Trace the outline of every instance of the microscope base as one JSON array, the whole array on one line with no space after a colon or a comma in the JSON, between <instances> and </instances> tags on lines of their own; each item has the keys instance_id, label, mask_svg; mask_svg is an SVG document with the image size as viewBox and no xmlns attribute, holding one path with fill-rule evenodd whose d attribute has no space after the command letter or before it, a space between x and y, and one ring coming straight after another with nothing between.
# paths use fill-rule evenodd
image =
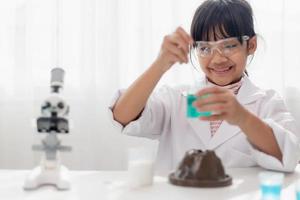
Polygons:
<instances>
[{"instance_id":1,"label":"microscope base","mask_svg":"<svg viewBox=\"0 0 300 200\"><path fill-rule=\"evenodd\" d=\"M61 165L57 166L53 168L45 168L47 167L41 165L33 169L33 170L30 174L26 179L23 188L26 190L33 190L38 188L43 185L51 185L56 186L57 189L62 190L66 190L70 189L70 180L68 174L68 170L65 166Z\"/></svg>"}]
</instances>

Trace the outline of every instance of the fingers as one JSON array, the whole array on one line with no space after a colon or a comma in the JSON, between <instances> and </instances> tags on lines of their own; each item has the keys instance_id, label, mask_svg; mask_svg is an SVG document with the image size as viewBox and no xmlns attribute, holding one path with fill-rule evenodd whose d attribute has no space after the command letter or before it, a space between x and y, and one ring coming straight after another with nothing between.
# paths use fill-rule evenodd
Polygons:
<instances>
[{"instance_id":1,"label":"fingers","mask_svg":"<svg viewBox=\"0 0 300 200\"><path fill-rule=\"evenodd\" d=\"M205 105L210 104L223 103L223 104L227 103L228 99L229 98L227 93L208 93L210 94L203 95L199 98L192 104L196 107L201 108Z\"/></svg>"},{"instance_id":2,"label":"fingers","mask_svg":"<svg viewBox=\"0 0 300 200\"><path fill-rule=\"evenodd\" d=\"M216 115L220 115L224 116L223 114L228 112L228 109L230 109L230 105L231 93L225 92L222 91L224 90L219 90L219 88L208 88L208 91L211 92L216 92L214 93L208 93L210 94L205 93L205 95L200 96L194 103L193 101L193 106L195 106L199 111L204 112L213 112L215 116ZM215 93L218 92L220 93ZM210 119L212 118L207 118Z\"/></svg>"},{"instance_id":3,"label":"fingers","mask_svg":"<svg viewBox=\"0 0 300 200\"><path fill-rule=\"evenodd\" d=\"M208 87L203 89L196 93L196 96L202 96L206 94L212 94L223 93L228 92L228 89L215 86L211 87Z\"/></svg>"},{"instance_id":4,"label":"fingers","mask_svg":"<svg viewBox=\"0 0 300 200\"><path fill-rule=\"evenodd\" d=\"M189 52L189 45L193 43L193 40L189 34L185 32L185 31L182 27L178 27L174 33L173 33L171 38L174 43L179 47L177 48L183 48L186 54L190 53Z\"/></svg>"},{"instance_id":5,"label":"fingers","mask_svg":"<svg viewBox=\"0 0 300 200\"><path fill-rule=\"evenodd\" d=\"M171 54L169 57L171 64L173 64L177 62L182 63L183 63L182 59L180 58L176 55L175 54Z\"/></svg>"},{"instance_id":6,"label":"fingers","mask_svg":"<svg viewBox=\"0 0 300 200\"><path fill-rule=\"evenodd\" d=\"M222 120L226 119L226 114L224 113L222 114L217 115L213 115L206 117L201 117L198 119L205 121L213 121Z\"/></svg>"},{"instance_id":7,"label":"fingers","mask_svg":"<svg viewBox=\"0 0 300 200\"><path fill-rule=\"evenodd\" d=\"M224 113L226 112L226 108L227 108L225 104L223 103L217 103L215 104L207 104L200 107L197 107L198 110L202 112L213 112L213 114L219 114Z\"/></svg>"},{"instance_id":8,"label":"fingers","mask_svg":"<svg viewBox=\"0 0 300 200\"><path fill-rule=\"evenodd\" d=\"M165 36L162 47L164 49L171 54L173 54L177 57L180 58L179 61L181 63L187 63L188 61L189 45L192 40L192 38L180 27L178 28L177 28L175 32L170 35Z\"/></svg>"},{"instance_id":9,"label":"fingers","mask_svg":"<svg viewBox=\"0 0 300 200\"><path fill-rule=\"evenodd\" d=\"M170 37L170 41L178 47L176 48L180 48L183 49L185 54L188 54L189 52L189 43L185 41L185 40L181 35L176 32L177 33L175 33Z\"/></svg>"},{"instance_id":10,"label":"fingers","mask_svg":"<svg viewBox=\"0 0 300 200\"><path fill-rule=\"evenodd\" d=\"M187 58L186 55L182 49L178 48L173 44L165 44L165 48L170 52L172 53L170 54L173 54L180 59L178 60L182 62L187 62Z\"/></svg>"},{"instance_id":11,"label":"fingers","mask_svg":"<svg viewBox=\"0 0 300 200\"><path fill-rule=\"evenodd\" d=\"M191 36L181 27L179 27L176 29L176 33L177 31L188 44L193 44L193 40Z\"/></svg>"}]
</instances>

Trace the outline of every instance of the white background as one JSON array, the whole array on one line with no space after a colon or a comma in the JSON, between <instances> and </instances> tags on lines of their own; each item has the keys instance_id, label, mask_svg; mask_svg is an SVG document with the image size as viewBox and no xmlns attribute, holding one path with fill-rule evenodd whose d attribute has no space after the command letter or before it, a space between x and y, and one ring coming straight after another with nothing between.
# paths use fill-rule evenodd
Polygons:
<instances>
[{"instance_id":1,"label":"white background","mask_svg":"<svg viewBox=\"0 0 300 200\"><path fill-rule=\"evenodd\" d=\"M32 126L32 122L40 113L40 104L49 94L50 70L54 67L62 67L66 70L64 97L71 107L70 117L74 126L70 134L62 138L62 143L73 147L72 153L66 153L62 155L63 164L72 169L124 169L126 165L126 151L128 147L140 145L152 145L151 141L121 135L114 129L109 120L107 112L107 105L118 88L125 88L141 73L148 67L158 54L163 36L174 31L178 25L189 31L191 20L194 13L201 1L189 0L46 0L0 0L0 168L31 168L38 164L41 154L31 151L31 145L39 143L42 137L37 134ZM254 10L256 30L260 36L258 52L248 69L251 78L260 86L266 88L273 88L299 107L294 97L298 95L293 89L300 89L299 79L300 65L299 47L300 23L300 3L296 0L250 0ZM193 83L196 77L190 65L173 66L158 85L165 84L174 85L184 83ZM292 93L285 93L292 88Z\"/></svg>"}]
</instances>

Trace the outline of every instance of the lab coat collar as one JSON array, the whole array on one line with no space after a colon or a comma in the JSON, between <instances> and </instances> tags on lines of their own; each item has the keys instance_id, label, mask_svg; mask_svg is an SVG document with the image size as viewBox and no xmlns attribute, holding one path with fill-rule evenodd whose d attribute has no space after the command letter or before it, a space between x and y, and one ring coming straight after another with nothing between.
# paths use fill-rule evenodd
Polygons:
<instances>
[{"instance_id":1,"label":"lab coat collar","mask_svg":"<svg viewBox=\"0 0 300 200\"><path fill-rule=\"evenodd\" d=\"M252 82L248 77L249 76L244 76L243 79L243 83L236 97L237 97L237 100L243 105L245 105L256 101L266 95L266 92L263 90L259 88L254 84Z\"/></svg>"},{"instance_id":2,"label":"lab coat collar","mask_svg":"<svg viewBox=\"0 0 300 200\"><path fill-rule=\"evenodd\" d=\"M231 138L240 133L240 128L237 126L231 125L224 121L222 123L212 138L210 128L210 123L206 121L202 121L197 118L193 119L193 118L189 119L188 118L189 124L190 124L196 133L203 142L207 150L208 149L214 149L216 148ZM265 92L253 84L247 76L243 76L243 83L237 95L237 99L242 105L246 105L252 103L256 101L260 98L266 95Z\"/></svg>"}]
</instances>

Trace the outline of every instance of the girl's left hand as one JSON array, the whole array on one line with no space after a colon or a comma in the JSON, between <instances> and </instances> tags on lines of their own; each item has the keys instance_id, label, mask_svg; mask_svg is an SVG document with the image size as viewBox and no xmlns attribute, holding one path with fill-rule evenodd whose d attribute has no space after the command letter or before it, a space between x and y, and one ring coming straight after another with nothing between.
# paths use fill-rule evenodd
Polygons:
<instances>
[{"instance_id":1,"label":"girl's left hand","mask_svg":"<svg viewBox=\"0 0 300 200\"><path fill-rule=\"evenodd\" d=\"M224 88L216 87L211 87L209 88L205 88L199 91L196 95L200 97L204 95L208 95L204 98L198 98L193 104L198 110L202 112L209 111L216 113L208 117L200 117L201 120L210 121L222 120L226 120L230 124L240 126L244 120L248 112L237 100L234 94L229 90Z\"/></svg>"}]
</instances>

